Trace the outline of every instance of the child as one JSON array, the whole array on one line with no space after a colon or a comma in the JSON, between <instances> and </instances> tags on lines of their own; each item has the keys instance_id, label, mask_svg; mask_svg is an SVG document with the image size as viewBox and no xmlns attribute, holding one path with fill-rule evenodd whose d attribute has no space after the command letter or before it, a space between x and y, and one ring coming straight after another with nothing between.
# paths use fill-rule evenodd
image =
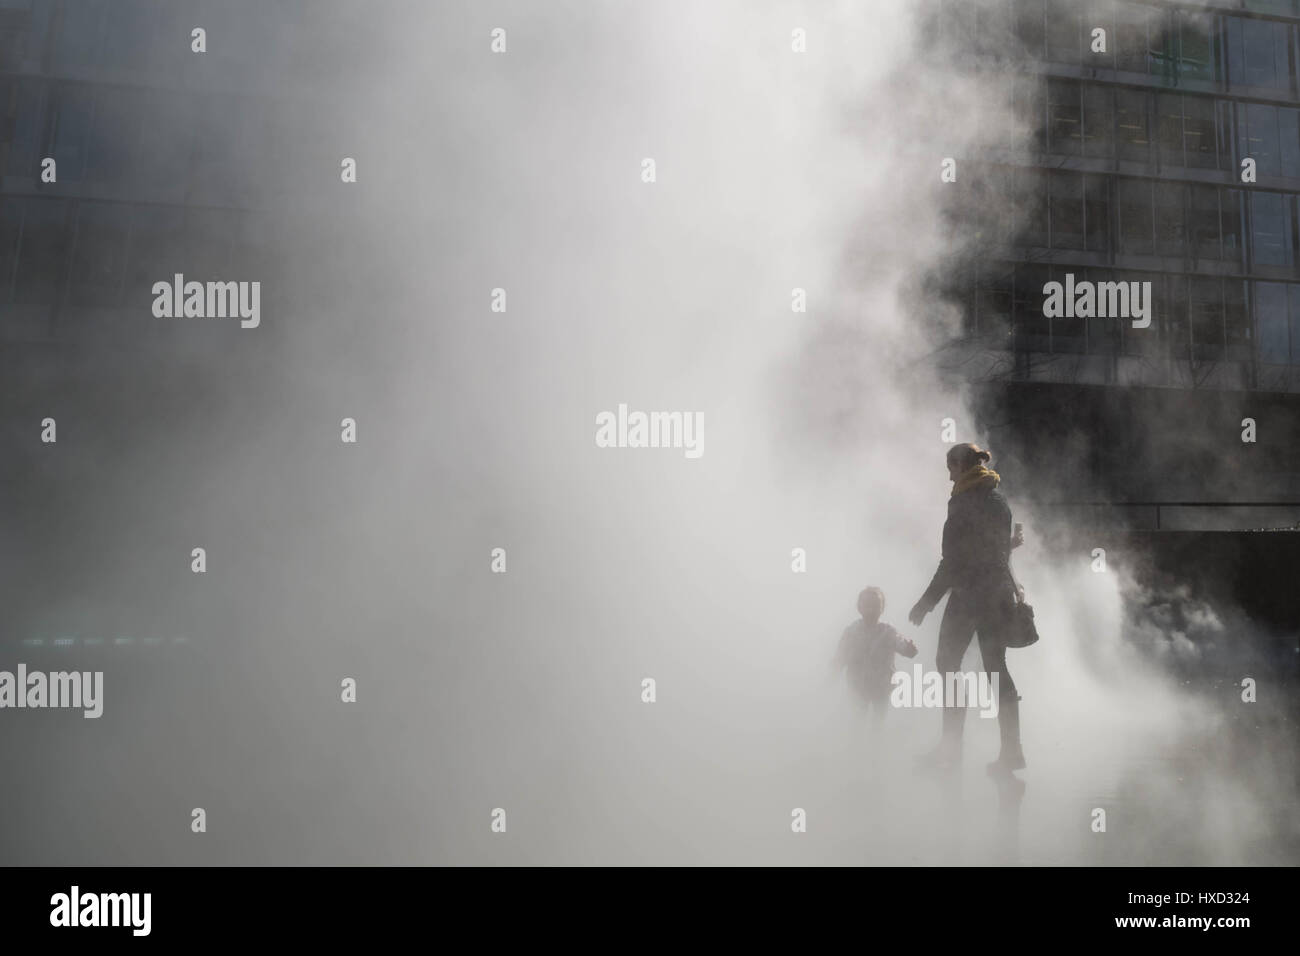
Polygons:
<instances>
[{"instance_id":1,"label":"child","mask_svg":"<svg viewBox=\"0 0 1300 956\"><path fill-rule=\"evenodd\" d=\"M861 619L848 626L842 634L833 663L834 671L846 667L851 686L867 709L874 709L875 721L881 721L889 705L895 653L911 658L917 655L917 648L912 641L904 638L890 625L879 620L885 606L885 597L880 588L868 587L858 596L858 608Z\"/></svg>"}]
</instances>

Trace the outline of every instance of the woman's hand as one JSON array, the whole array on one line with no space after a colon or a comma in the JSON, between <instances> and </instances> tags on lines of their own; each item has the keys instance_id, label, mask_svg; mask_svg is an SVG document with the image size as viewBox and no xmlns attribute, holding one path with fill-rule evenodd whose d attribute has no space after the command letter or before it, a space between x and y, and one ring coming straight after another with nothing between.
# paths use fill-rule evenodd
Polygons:
<instances>
[{"instance_id":1,"label":"woman's hand","mask_svg":"<svg viewBox=\"0 0 1300 956\"><path fill-rule=\"evenodd\" d=\"M1023 526L1016 524L1015 531L1011 539L1010 546L1013 550L1024 544Z\"/></svg>"},{"instance_id":2,"label":"woman's hand","mask_svg":"<svg viewBox=\"0 0 1300 956\"><path fill-rule=\"evenodd\" d=\"M911 624L915 626L920 626L928 612L923 605L922 601L918 601L909 612L908 619Z\"/></svg>"}]
</instances>

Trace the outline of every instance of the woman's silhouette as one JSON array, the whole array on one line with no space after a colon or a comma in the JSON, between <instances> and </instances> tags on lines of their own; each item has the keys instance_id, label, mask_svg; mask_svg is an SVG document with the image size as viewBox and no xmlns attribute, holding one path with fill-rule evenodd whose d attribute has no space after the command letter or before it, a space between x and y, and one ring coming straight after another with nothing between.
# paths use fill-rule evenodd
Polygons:
<instances>
[{"instance_id":1,"label":"woman's silhouette","mask_svg":"<svg viewBox=\"0 0 1300 956\"><path fill-rule=\"evenodd\" d=\"M972 443L950 448L947 457L948 476L954 482L942 537L942 558L931 583L909 614L909 621L918 626L948 591L952 590L941 622L937 654L937 669L942 675L957 672L972 637L977 633L984 672L998 675L1000 755L988 768L992 774L1008 774L1025 766L1019 731L1019 697L1006 665L1002 632L1016 592L1009 565L1010 550L1021 543L1019 536L1012 540L1010 510L998 487L1000 476L985 466L991 455ZM940 746L922 758L923 765L952 767L960 762L966 707L946 706L943 715L943 731Z\"/></svg>"}]
</instances>

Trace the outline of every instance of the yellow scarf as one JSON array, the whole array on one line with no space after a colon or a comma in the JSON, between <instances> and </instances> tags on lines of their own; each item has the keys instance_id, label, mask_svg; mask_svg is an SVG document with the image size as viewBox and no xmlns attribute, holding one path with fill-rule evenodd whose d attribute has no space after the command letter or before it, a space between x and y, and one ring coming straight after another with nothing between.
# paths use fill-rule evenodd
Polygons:
<instances>
[{"instance_id":1,"label":"yellow scarf","mask_svg":"<svg viewBox=\"0 0 1300 956\"><path fill-rule=\"evenodd\" d=\"M953 489L951 495L955 496L965 491L977 488L995 489L1000 481L1000 476L994 471L980 464L969 470L953 483Z\"/></svg>"}]
</instances>

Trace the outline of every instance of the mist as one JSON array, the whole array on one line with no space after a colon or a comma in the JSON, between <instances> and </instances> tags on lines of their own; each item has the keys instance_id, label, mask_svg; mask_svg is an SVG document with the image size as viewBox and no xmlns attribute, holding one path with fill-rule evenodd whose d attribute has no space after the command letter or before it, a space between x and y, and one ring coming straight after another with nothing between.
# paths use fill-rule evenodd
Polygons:
<instances>
[{"instance_id":1,"label":"mist","mask_svg":"<svg viewBox=\"0 0 1300 956\"><path fill-rule=\"evenodd\" d=\"M1027 138L1009 107L1014 76L962 73L926 4L884 0L873 3L447 4L304 5L228 16L226 42L249 44L278 85L275 150L243 137L240 168L263 184L262 257L228 278L262 281L261 326L212 325L116 358L116 417L62 435L47 490L19 502L73 516L41 542L42 518L18 526L44 583L25 623L42 633L183 632L179 647L58 651L105 672L104 716L11 714L21 786L10 800L28 823L3 839L12 862L64 864L1126 864L1295 862L1294 761L1274 716L1244 727L1238 688L1192 689L1124 637L1124 572L1093 573L1087 532L1029 508L1031 490L1002 485L1028 541L1013 557L1044 639L1007 657L1021 694L1027 794L1008 808L982 771L997 749L996 720L967 719L963 786L954 792L913 773L912 759L939 739L938 710L892 711L876 737L829 663L863 586L885 590L885 619L920 646L917 661L933 669L941 606L916 629L905 618L935 571L948 492L942 422L990 450L963 391L938 373L935 355L959 317L931 280L976 243L996 240L954 229L946 190L965 183L965 157ZM596 415L619 408L702 414L703 450L597 447ZM85 393L60 415L92 420L96 403ZM357 158L357 183L339 182L340 158ZM206 547L210 570L192 574L189 550ZM957 158L957 184L939 182L943 158ZM208 833L190 832L193 807L206 808ZM340 442L342 419L356 420L356 444ZM791 833L793 809L807 811L807 833ZM1108 832L1092 832L1094 808L1107 809ZM340 701L343 679L356 680L356 703ZM490 52L496 27L506 30L506 53ZM806 30L806 53L792 52L792 30ZM261 81L231 67L230 84Z\"/></svg>"}]
</instances>

